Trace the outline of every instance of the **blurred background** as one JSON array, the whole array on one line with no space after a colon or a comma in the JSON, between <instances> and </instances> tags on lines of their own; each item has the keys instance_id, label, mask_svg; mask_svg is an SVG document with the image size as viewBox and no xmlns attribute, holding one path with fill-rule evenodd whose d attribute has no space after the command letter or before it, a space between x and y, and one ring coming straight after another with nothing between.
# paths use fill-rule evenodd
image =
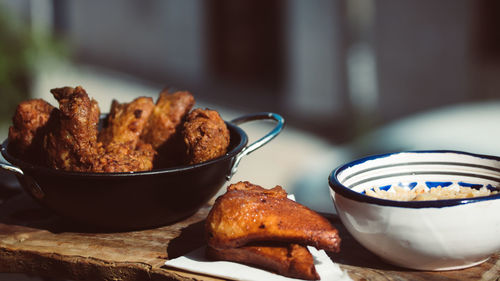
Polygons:
<instances>
[{"instance_id":1,"label":"blurred background","mask_svg":"<svg viewBox=\"0 0 500 281\"><path fill-rule=\"evenodd\" d=\"M64 0L0 0L0 136L5 139L16 104L26 98L43 98L56 105L49 92L50 88L81 85L98 101L102 112L108 112L112 98L124 102L143 95L155 97L165 87L189 90L195 95L198 107L208 107L218 110L226 121L256 111L271 111L284 115L288 125L279 137L243 161L234 180L249 180L270 187L278 184L297 194L300 200L320 210L332 210L331 202L318 194L328 194L326 180L331 170L343 163L365 155L402 150L427 149L454 149L500 155L496 128L500 121L500 3L492 0L456 0L436 1L400 0L279 1L179 0L157 1L111 0L105 2ZM270 123L244 126L251 139L260 137L270 129Z\"/></svg>"},{"instance_id":2,"label":"blurred background","mask_svg":"<svg viewBox=\"0 0 500 281\"><path fill-rule=\"evenodd\" d=\"M210 107L219 111L225 120L258 111L272 111L284 116L288 125L279 137L243 160L233 181L246 180L268 187L281 184L301 202L319 211L334 212L329 198L327 179L330 172L339 165L362 156L393 151L423 149L451 149L488 154L500 155L498 124L500 120L500 2L491 0L449 0L437 1L401 0L276 1L182 0L150 1L126 0L91 1L59 0L0 0L0 137L6 138L14 109L19 101L29 98L43 98L56 105L49 92L50 88L81 85L98 101L102 111L107 112L112 99L124 102L143 95L155 97L163 87L189 90L195 95L198 107ZM268 132L273 124L249 124L244 127L252 140Z\"/></svg>"}]
</instances>

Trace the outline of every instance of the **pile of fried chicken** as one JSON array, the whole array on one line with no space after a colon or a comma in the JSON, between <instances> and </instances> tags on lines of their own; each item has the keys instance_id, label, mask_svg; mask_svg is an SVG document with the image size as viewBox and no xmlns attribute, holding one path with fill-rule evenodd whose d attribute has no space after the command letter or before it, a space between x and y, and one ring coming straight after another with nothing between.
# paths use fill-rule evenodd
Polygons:
<instances>
[{"instance_id":1,"label":"pile of fried chicken","mask_svg":"<svg viewBox=\"0 0 500 281\"><path fill-rule=\"evenodd\" d=\"M288 277L311 280L319 280L320 278L315 268L313 257L307 248L307 245L337 253L340 249L340 239L337 229L333 227L327 219L310 209L288 198L285 190L280 186L269 189L247 182L239 182L229 186L225 194L217 198L207 217L205 227L208 247L205 253L209 259L233 261L263 268Z\"/></svg>"},{"instance_id":2,"label":"pile of fried chicken","mask_svg":"<svg viewBox=\"0 0 500 281\"><path fill-rule=\"evenodd\" d=\"M109 113L100 128L100 110L97 102L89 96L81 86L75 88L71 87L54 88L51 92L60 105L57 109L43 99L34 99L21 102L17 107L13 119L13 124L9 129L9 152L24 161L61 170L83 172L120 172L143 171L159 168L200 163L226 154L230 140L228 128L217 111L208 109L192 109L195 103L193 95L186 91L176 91L171 93L167 90L162 90L155 104L151 97L139 97L128 103L123 103L113 100Z\"/></svg>"}]
</instances>

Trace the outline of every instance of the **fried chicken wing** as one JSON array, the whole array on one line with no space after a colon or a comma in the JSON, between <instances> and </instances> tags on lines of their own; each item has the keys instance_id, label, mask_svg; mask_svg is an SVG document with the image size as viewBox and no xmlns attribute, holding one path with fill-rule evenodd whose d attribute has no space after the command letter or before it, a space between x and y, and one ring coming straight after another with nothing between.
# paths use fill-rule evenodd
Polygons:
<instances>
[{"instance_id":1,"label":"fried chicken wing","mask_svg":"<svg viewBox=\"0 0 500 281\"><path fill-rule=\"evenodd\" d=\"M314 264L314 260L308 249L304 246L296 244L268 244L264 245L260 245L244 246L236 248L217 249L208 246L206 250L206 254L209 259L218 260L223 260L236 262L258 267L275 272L281 275L299 279L314 280L319 280L320 277L316 271Z\"/></svg>"},{"instance_id":2,"label":"fried chicken wing","mask_svg":"<svg viewBox=\"0 0 500 281\"><path fill-rule=\"evenodd\" d=\"M224 155L227 151L230 141L229 130L217 111L206 109L194 109L188 116L184 124L182 133L185 145L186 145L187 158L186 162L189 164L194 164L204 162L215 158Z\"/></svg>"},{"instance_id":3,"label":"fried chicken wing","mask_svg":"<svg viewBox=\"0 0 500 281\"><path fill-rule=\"evenodd\" d=\"M62 170L81 172L123 172L151 170L153 167L164 168L182 164L191 164L203 162L224 154L229 143L229 131L216 111L208 110L195 110L188 115L195 102L192 94L186 91L180 91L173 93L166 91L161 92L156 105L150 97L140 97L129 103L123 103L113 100L110 112L99 133L100 110L96 101L88 96L82 87L63 87L50 90L60 105L57 109L41 99L22 102L18 107L13 119L13 125L9 129L9 151L24 160Z\"/></svg>"},{"instance_id":4,"label":"fried chicken wing","mask_svg":"<svg viewBox=\"0 0 500 281\"><path fill-rule=\"evenodd\" d=\"M152 108L147 106L148 100L152 106L152 100L147 98L139 98L135 102L123 105L116 103L113 110L112 118L108 120L111 124L110 129L104 133L104 143L98 141L98 124L100 112L97 102L89 97L84 89L80 87L73 88L67 87L50 90L59 103L59 109L55 110L47 125L47 133L44 139L44 147L49 167L70 171L91 172L118 172L141 171L152 169L152 165L155 152L150 145L139 143L140 126L145 123Z\"/></svg>"},{"instance_id":5,"label":"fried chicken wing","mask_svg":"<svg viewBox=\"0 0 500 281\"><path fill-rule=\"evenodd\" d=\"M159 168L165 168L179 165L183 163L185 155L185 147L180 132L182 128L182 124L195 102L194 98L191 93L184 91L179 91L171 93L164 89L160 94L153 111L141 135L141 141L152 145L153 149L157 151L154 161L154 165Z\"/></svg>"},{"instance_id":6,"label":"fried chicken wing","mask_svg":"<svg viewBox=\"0 0 500 281\"><path fill-rule=\"evenodd\" d=\"M149 143L156 149L160 148L168 139L178 131L178 127L194 105L195 101L191 93L186 91L178 91L172 94L165 90L160 93L160 94L153 111L144 129L141 134L141 138L145 143Z\"/></svg>"},{"instance_id":7,"label":"fried chicken wing","mask_svg":"<svg viewBox=\"0 0 500 281\"><path fill-rule=\"evenodd\" d=\"M152 98L148 97L139 97L128 103L120 103L114 99L112 102L111 108L107 118L106 126L99 131L99 141L103 143L104 146L114 143L127 145L132 148L135 148L139 140L141 134L153 110L154 106Z\"/></svg>"},{"instance_id":8,"label":"fried chicken wing","mask_svg":"<svg viewBox=\"0 0 500 281\"><path fill-rule=\"evenodd\" d=\"M274 241L295 243L314 246L319 249L338 252L340 247L340 238L337 230L330 224L328 220L312 210L286 197L286 192L279 186L268 190L248 182L239 182L228 187L227 192L223 195L217 198L207 218L206 229L208 245L214 248L221 249L240 247L252 242L263 241Z\"/></svg>"},{"instance_id":9,"label":"fried chicken wing","mask_svg":"<svg viewBox=\"0 0 500 281\"><path fill-rule=\"evenodd\" d=\"M12 117L13 124L9 129L8 140L9 138L9 149L11 153L26 161L34 163L40 163L41 159L43 137L45 133L45 127L54 108L54 107L42 99L33 99L31 100L24 101L17 105L13 119Z\"/></svg>"},{"instance_id":10,"label":"fried chicken wing","mask_svg":"<svg viewBox=\"0 0 500 281\"><path fill-rule=\"evenodd\" d=\"M100 157L96 162L93 168L94 172L118 172L141 171L151 170L153 167L153 162L156 152L150 144L143 143L140 136L149 119L154 107L153 99L146 97L139 97L128 103L123 103L113 100L110 111L107 118L106 126L100 131L98 139L101 147L100 152Z\"/></svg>"},{"instance_id":11,"label":"fried chicken wing","mask_svg":"<svg viewBox=\"0 0 500 281\"><path fill-rule=\"evenodd\" d=\"M80 87L65 87L61 88L52 89L51 92L59 103L59 109L54 110L48 124L48 132L44 138L44 150L46 154L48 165L53 168L71 171L87 171L91 170L97 156L97 144L98 124L100 112L97 102L93 99L90 99L84 89Z\"/></svg>"}]
</instances>

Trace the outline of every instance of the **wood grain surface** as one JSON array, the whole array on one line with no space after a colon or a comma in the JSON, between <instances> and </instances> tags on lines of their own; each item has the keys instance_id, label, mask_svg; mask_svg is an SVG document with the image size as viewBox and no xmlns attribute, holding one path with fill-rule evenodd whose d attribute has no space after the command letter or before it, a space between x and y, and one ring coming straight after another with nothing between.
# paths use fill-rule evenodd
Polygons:
<instances>
[{"instance_id":1,"label":"wood grain surface","mask_svg":"<svg viewBox=\"0 0 500 281\"><path fill-rule=\"evenodd\" d=\"M63 219L40 206L21 190L9 181L4 181L0 186L0 272L21 272L40 276L76 280L221 280L213 277L199 275L170 268L164 266L165 261L185 254L203 245L203 222L211 206L207 205L190 218L171 225L158 228L138 231L110 233L77 225ZM494 255L487 261L477 266L462 270L439 272L416 271L395 267L385 263L365 249L349 235L336 216L325 215L340 231L342 242L341 252L337 254L329 254L333 261L340 264L341 268L347 271L353 280L492 280L500 280L500 267L499 254Z\"/></svg>"}]
</instances>

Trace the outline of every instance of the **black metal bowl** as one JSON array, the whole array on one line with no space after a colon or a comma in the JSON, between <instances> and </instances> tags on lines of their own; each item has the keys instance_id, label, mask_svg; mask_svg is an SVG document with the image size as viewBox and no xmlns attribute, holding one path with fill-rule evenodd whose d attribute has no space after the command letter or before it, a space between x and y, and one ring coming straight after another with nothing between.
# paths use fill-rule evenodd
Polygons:
<instances>
[{"instance_id":1,"label":"black metal bowl","mask_svg":"<svg viewBox=\"0 0 500 281\"><path fill-rule=\"evenodd\" d=\"M89 173L61 171L28 163L14 157L8 151L8 139L2 143L1 152L3 156L9 163L0 163L0 167L14 173L25 190L40 203L62 216L80 223L110 230L118 230L122 231L148 228L170 224L193 214L209 201L235 172L241 158L267 143L279 134L284 126L284 119L278 114L265 112L243 116L226 123L230 133L230 145L227 153L221 157L199 164L140 172L118 173ZM265 136L249 145L247 134L236 125L251 121L268 119L276 122L276 126Z\"/></svg>"}]
</instances>

